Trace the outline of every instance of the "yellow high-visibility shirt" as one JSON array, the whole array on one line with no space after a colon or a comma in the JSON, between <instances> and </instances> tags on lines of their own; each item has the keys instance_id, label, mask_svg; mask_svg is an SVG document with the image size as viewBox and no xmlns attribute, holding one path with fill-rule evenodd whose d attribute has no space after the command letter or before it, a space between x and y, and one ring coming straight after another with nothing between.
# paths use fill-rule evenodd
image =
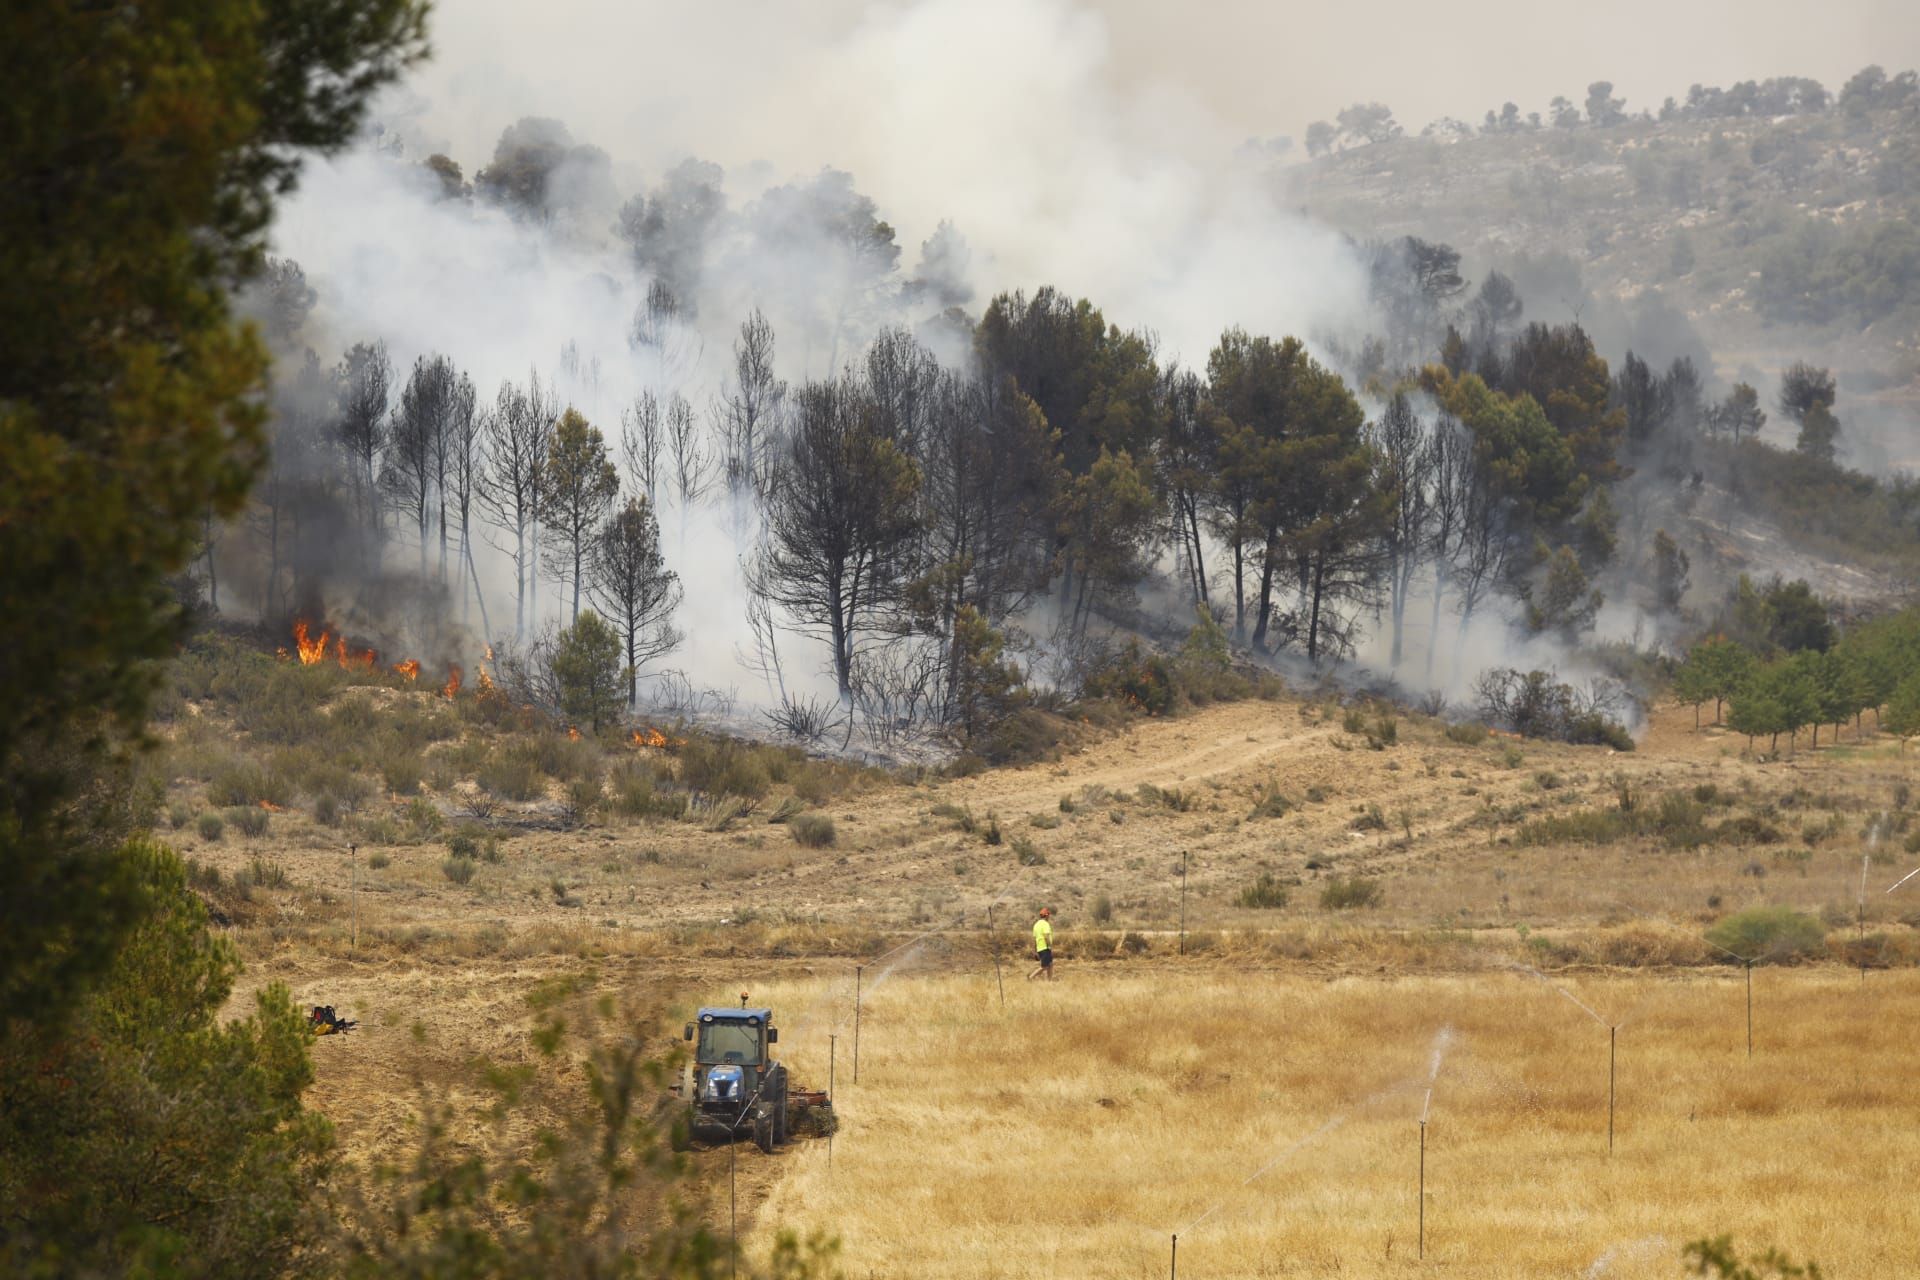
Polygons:
<instances>
[{"instance_id":1,"label":"yellow high-visibility shirt","mask_svg":"<svg viewBox=\"0 0 1920 1280\"><path fill-rule=\"evenodd\" d=\"M1037 920L1033 928L1034 946L1036 951L1045 951L1051 949L1052 926L1049 920L1044 918Z\"/></svg>"}]
</instances>

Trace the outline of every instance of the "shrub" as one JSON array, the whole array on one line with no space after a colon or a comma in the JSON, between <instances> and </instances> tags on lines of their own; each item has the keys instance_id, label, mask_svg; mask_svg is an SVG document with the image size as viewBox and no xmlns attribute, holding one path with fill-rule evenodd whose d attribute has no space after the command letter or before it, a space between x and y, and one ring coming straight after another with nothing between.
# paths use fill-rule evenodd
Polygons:
<instances>
[{"instance_id":1,"label":"shrub","mask_svg":"<svg viewBox=\"0 0 1920 1280\"><path fill-rule=\"evenodd\" d=\"M1367 741L1370 748L1376 750L1382 750L1397 744L1397 721L1393 716L1382 713L1366 732Z\"/></svg>"},{"instance_id":2,"label":"shrub","mask_svg":"<svg viewBox=\"0 0 1920 1280\"><path fill-rule=\"evenodd\" d=\"M395 795L412 795L418 792L424 773L421 759L406 747L390 746L380 752L376 762L386 790Z\"/></svg>"},{"instance_id":3,"label":"shrub","mask_svg":"<svg viewBox=\"0 0 1920 1280\"><path fill-rule=\"evenodd\" d=\"M574 780L563 789L561 807L563 820L570 825L578 824L589 816L603 803L605 798L600 780L594 776L586 776Z\"/></svg>"},{"instance_id":4,"label":"shrub","mask_svg":"<svg viewBox=\"0 0 1920 1280\"><path fill-rule=\"evenodd\" d=\"M1249 820L1282 817L1293 807L1292 801L1278 790L1274 784L1268 783L1263 789L1249 815Z\"/></svg>"},{"instance_id":5,"label":"shrub","mask_svg":"<svg viewBox=\"0 0 1920 1280\"><path fill-rule=\"evenodd\" d=\"M1385 816L1377 803L1369 803L1351 821L1350 826L1353 831L1387 830L1388 825Z\"/></svg>"},{"instance_id":6,"label":"shrub","mask_svg":"<svg viewBox=\"0 0 1920 1280\"><path fill-rule=\"evenodd\" d=\"M1047 863L1044 854L1031 840L1024 836L1019 836L1012 841L1011 848L1020 866L1038 866Z\"/></svg>"},{"instance_id":7,"label":"shrub","mask_svg":"<svg viewBox=\"0 0 1920 1280\"><path fill-rule=\"evenodd\" d=\"M373 870L380 870L390 865L391 858L384 851L377 851L370 854L367 859L367 866Z\"/></svg>"},{"instance_id":8,"label":"shrub","mask_svg":"<svg viewBox=\"0 0 1920 1280\"><path fill-rule=\"evenodd\" d=\"M485 791L519 803L529 802L544 795L546 789L537 760L537 749L521 743L515 743L492 755L475 771L476 784Z\"/></svg>"},{"instance_id":9,"label":"shrub","mask_svg":"<svg viewBox=\"0 0 1920 1280\"><path fill-rule=\"evenodd\" d=\"M1367 723L1364 711L1358 707L1351 707L1345 710L1342 723L1342 728L1346 733L1357 736L1363 734L1367 728Z\"/></svg>"},{"instance_id":10,"label":"shrub","mask_svg":"<svg viewBox=\"0 0 1920 1280\"><path fill-rule=\"evenodd\" d=\"M270 816L268 811L255 805L237 807L228 811L226 819L229 824L237 829L246 837L252 839L264 835L268 829Z\"/></svg>"},{"instance_id":11,"label":"shrub","mask_svg":"<svg viewBox=\"0 0 1920 1280\"><path fill-rule=\"evenodd\" d=\"M1105 924L1111 922L1113 911L1113 905L1110 896L1104 893L1096 897L1091 907L1090 913L1093 921L1100 924Z\"/></svg>"},{"instance_id":12,"label":"shrub","mask_svg":"<svg viewBox=\"0 0 1920 1280\"><path fill-rule=\"evenodd\" d=\"M445 826L445 819L438 809L423 797L412 800L402 812L402 819L411 830L416 840L424 839L438 833Z\"/></svg>"},{"instance_id":13,"label":"shrub","mask_svg":"<svg viewBox=\"0 0 1920 1280\"><path fill-rule=\"evenodd\" d=\"M200 837L207 842L219 842L224 834L225 823L218 814L207 812L200 815L197 825L197 830Z\"/></svg>"},{"instance_id":14,"label":"shrub","mask_svg":"<svg viewBox=\"0 0 1920 1280\"><path fill-rule=\"evenodd\" d=\"M1242 890L1237 898L1238 905L1244 908L1257 909L1277 909L1286 907L1289 899L1289 890L1270 873L1262 873L1253 884Z\"/></svg>"},{"instance_id":15,"label":"shrub","mask_svg":"<svg viewBox=\"0 0 1920 1280\"><path fill-rule=\"evenodd\" d=\"M1332 877L1323 888L1320 898L1320 905L1327 910L1346 910L1378 906L1384 895L1379 880L1357 877L1349 878Z\"/></svg>"},{"instance_id":16,"label":"shrub","mask_svg":"<svg viewBox=\"0 0 1920 1280\"><path fill-rule=\"evenodd\" d=\"M479 851L479 842L470 834L464 831L455 833L448 839L447 844L451 856L470 859L475 858Z\"/></svg>"},{"instance_id":17,"label":"shrub","mask_svg":"<svg viewBox=\"0 0 1920 1280\"><path fill-rule=\"evenodd\" d=\"M240 874L246 884L262 888L287 888L290 884L290 878L284 866L280 863L255 857L246 870Z\"/></svg>"},{"instance_id":18,"label":"shrub","mask_svg":"<svg viewBox=\"0 0 1920 1280\"><path fill-rule=\"evenodd\" d=\"M235 762L217 769L208 783L206 795L209 802L222 807L253 806L263 800L284 805L290 801L290 788L284 779L277 778L259 765L249 762Z\"/></svg>"},{"instance_id":19,"label":"shrub","mask_svg":"<svg viewBox=\"0 0 1920 1280\"><path fill-rule=\"evenodd\" d=\"M332 793L323 793L315 800L314 811L315 820L322 825L329 827L336 827L340 824L341 818L339 802Z\"/></svg>"},{"instance_id":20,"label":"shrub","mask_svg":"<svg viewBox=\"0 0 1920 1280\"><path fill-rule=\"evenodd\" d=\"M1449 741L1466 746L1478 746L1486 740L1488 733L1486 727L1476 722L1467 721L1449 725L1444 732Z\"/></svg>"},{"instance_id":21,"label":"shrub","mask_svg":"<svg viewBox=\"0 0 1920 1280\"><path fill-rule=\"evenodd\" d=\"M185 829L192 821L192 810L185 804L177 801L169 806L168 811L169 824L172 829L178 830Z\"/></svg>"},{"instance_id":22,"label":"shrub","mask_svg":"<svg viewBox=\"0 0 1920 1280\"><path fill-rule=\"evenodd\" d=\"M813 848L832 847L836 842L837 834L834 822L829 815L805 813L793 816L786 824L790 835L794 841L804 847Z\"/></svg>"},{"instance_id":23,"label":"shrub","mask_svg":"<svg viewBox=\"0 0 1920 1280\"><path fill-rule=\"evenodd\" d=\"M1137 640L1130 639L1125 646L1101 659L1084 681L1083 692L1087 698L1106 698L1151 715L1164 715L1173 708L1174 686L1172 666L1164 656L1145 650Z\"/></svg>"},{"instance_id":24,"label":"shrub","mask_svg":"<svg viewBox=\"0 0 1920 1280\"><path fill-rule=\"evenodd\" d=\"M1721 919L1705 935L1708 941L1731 952L1764 963L1791 963L1823 953L1826 946L1824 926L1812 916L1784 906L1758 906Z\"/></svg>"},{"instance_id":25,"label":"shrub","mask_svg":"<svg viewBox=\"0 0 1920 1280\"><path fill-rule=\"evenodd\" d=\"M738 797L745 801L756 802L765 795L771 784L770 774L754 748L736 740L695 735L682 749L679 760L679 777L682 785L702 794Z\"/></svg>"},{"instance_id":26,"label":"shrub","mask_svg":"<svg viewBox=\"0 0 1920 1280\"><path fill-rule=\"evenodd\" d=\"M1147 804L1157 804L1177 812L1191 812L1198 803L1198 797L1191 791L1174 788L1161 788L1149 783L1141 783L1137 790L1137 801Z\"/></svg>"},{"instance_id":27,"label":"shrub","mask_svg":"<svg viewBox=\"0 0 1920 1280\"><path fill-rule=\"evenodd\" d=\"M1002 843L1002 832L995 814L989 811L985 824L981 830L982 839L988 846L997 846Z\"/></svg>"},{"instance_id":28,"label":"shrub","mask_svg":"<svg viewBox=\"0 0 1920 1280\"><path fill-rule=\"evenodd\" d=\"M471 881L476 869L474 860L467 857L451 856L442 861L441 869L448 880L458 885L465 885Z\"/></svg>"}]
</instances>

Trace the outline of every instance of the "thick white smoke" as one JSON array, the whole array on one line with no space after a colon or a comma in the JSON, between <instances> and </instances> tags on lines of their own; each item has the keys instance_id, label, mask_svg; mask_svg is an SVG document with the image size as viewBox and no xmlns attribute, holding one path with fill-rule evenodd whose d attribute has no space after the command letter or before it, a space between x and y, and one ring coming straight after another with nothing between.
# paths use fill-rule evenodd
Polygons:
<instances>
[{"instance_id":1,"label":"thick white smoke","mask_svg":"<svg viewBox=\"0 0 1920 1280\"><path fill-rule=\"evenodd\" d=\"M487 11L454 3L436 12L438 62L388 102L382 144L311 166L274 229L274 251L301 263L319 299L304 338L330 363L352 342L384 338L400 383L417 355L444 353L474 377L484 406L502 381L537 371L617 442L622 408L643 390L684 394L704 421L729 366L732 337L748 309L764 306L775 323L786 378L821 377L855 356L879 324L921 321L931 308L888 293L829 338L802 317L834 282L828 247L805 234L778 240L744 231L749 215L718 236L704 260L697 333L684 335L681 367L666 369L627 340L648 285L608 227L524 225L485 205L438 200L436 180L417 164L432 149L449 148L470 177L490 160L493 138L523 114L551 115L609 154L621 197L655 188L661 166L691 154L724 163L729 211L746 216L764 189L840 167L897 229L905 275L921 242L949 218L967 239L974 310L996 291L1049 284L1093 298L1116 323L1154 329L1164 358L1199 362L1227 323L1276 334L1352 330L1365 321L1364 273L1337 235L1279 209L1257 174L1231 162L1236 136L1192 101L1160 88L1130 94L1113 88L1103 22L1091 9L1059 0L924 0L805 22L776 10L746 24L663 4L541 10L536 21L580 23L579 74L559 75L535 52L523 69L501 61L499 32L469 29ZM689 588L679 621L690 640L668 663L700 683L756 696L757 680L734 660L746 640L736 517L718 509L719 490L683 519L668 500L660 513L669 558ZM504 556L482 552L493 618L511 615L511 574ZM806 678L820 654L789 646L789 675ZM555 617L560 592L543 585L542 614Z\"/></svg>"}]
</instances>

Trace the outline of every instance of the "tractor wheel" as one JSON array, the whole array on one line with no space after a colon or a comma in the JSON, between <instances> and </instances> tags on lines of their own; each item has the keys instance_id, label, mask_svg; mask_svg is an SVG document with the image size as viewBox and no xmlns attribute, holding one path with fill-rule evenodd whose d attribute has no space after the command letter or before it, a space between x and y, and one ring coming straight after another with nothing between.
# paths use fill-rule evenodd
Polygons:
<instances>
[{"instance_id":1,"label":"tractor wheel","mask_svg":"<svg viewBox=\"0 0 1920 1280\"><path fill-rule=\"evenodd\" d=\"M752 1124L754 1142L763 1153L771 1154L774 1148L774 1123L770 1108L764 1107L756 1109Z\"/></svg>"},{"instance_id":2,"label":"tractor wheel","mask_svg":"<svg viewBox=\"0 0 1920 1280\"><path fill-rule=\"evenodd\" d=\"M773 1130L773 1141L776 1146L787 1143L790 1139L789 1121L786 1096L782 1095L775 1100L774 1107Z\"/></svg>"}]
</instances>

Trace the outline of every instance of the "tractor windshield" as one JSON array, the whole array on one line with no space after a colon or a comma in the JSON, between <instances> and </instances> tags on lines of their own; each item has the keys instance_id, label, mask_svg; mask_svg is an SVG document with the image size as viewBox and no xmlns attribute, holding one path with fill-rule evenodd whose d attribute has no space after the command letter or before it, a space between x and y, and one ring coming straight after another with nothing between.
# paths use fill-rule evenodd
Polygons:
<instances>
[{"instance_id":1,"label":"tractor windshield","mask_svg":"<svg viewBox=\"0 0 1920 1280\"><path fill-rule=\"evenodd\" d=\"M758 1065L761 1061L761 1029L756 1025L741 1021L715 1021L700 1023L696 1060L704 1064L735 1064Z\"/></svg>"}]
</instances>

